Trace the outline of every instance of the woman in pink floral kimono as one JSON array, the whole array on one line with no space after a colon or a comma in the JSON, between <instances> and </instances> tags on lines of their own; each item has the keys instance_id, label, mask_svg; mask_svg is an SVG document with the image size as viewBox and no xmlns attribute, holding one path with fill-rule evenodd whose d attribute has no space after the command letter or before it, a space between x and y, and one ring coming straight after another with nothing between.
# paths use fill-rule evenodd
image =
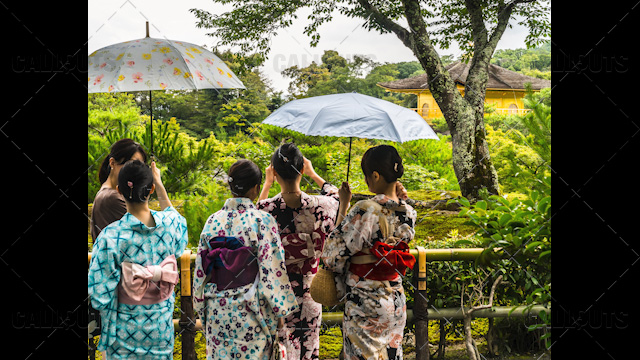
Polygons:
<instances>
[{"instance_id":1,"label":"woman in pink floral kimono","mask_svg":"<svg viewBox=\"0 0 640 360\"><path fill-rule=\"evenodd\" d=\"M269 212L277 221L285 253L287 272L300 309L285 318L285 325L280 333L280 339L287 349L287 359L319 359L319 331L321 323L322 305L313 301L309 293L310 284L317 270L325 239L334 228L339 204L338 189L316 174L310 161L306 159L294 144L289 143L283 145L275 151L271 160L271 164L266 170L266 179L257 208ZM308 195L299 189L303 174L309 176L321 189L321 195ZM269 190L274 180L280 184L282 192L267 200Z\"/></svg>"},{"instance_id":2,"label":"woman in pink floral kimono","mask_svg":"<svg viewBox=\"0 0 640 360\"><path fill-rule=\"evenodd\" d=\"M344 360L361 359L384 359L401 360L403 331L406 323L406 299L402 285L402 278L407 268L412 268L416 260L408 253L408 244L413 238L416 213L412 207L405 203L406 193L402 193L402 185L396 180L403 175L402 160L394 147L382 145L369 149L363 156L361 165L369 191L378 194L371 199L357 202L345 216L346 211L341 206L339 218L345 217L326 242L322 257L325 267L337 273L338 298L346 297L343 324ZM345 191L340 189L341 199Z\"/></svg>"}]
</instances>

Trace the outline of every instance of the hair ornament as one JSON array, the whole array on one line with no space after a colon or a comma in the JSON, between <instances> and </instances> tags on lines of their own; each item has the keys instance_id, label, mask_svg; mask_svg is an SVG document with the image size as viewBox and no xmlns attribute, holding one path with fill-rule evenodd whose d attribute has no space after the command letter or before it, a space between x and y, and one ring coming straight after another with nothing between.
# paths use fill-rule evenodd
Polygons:
<instances>
[{"instance_id":1,"label":"hair ornament","mask_svg":"<svg viewBox=\"0 0 640 360\"><path fill-rule=\"evenodd\" d=\"M132 181L127 181L127 186L130 187L130 194L129 198L131 199L132 198L132 194L133 188L134 185Z\"/></svg>"},{"instance_id":2,"label":"hair ornament","mask_svg":"<svg viewBox=\"0 0 640 360\"><path fill-rule=\"evenodd\" d=\"M398 165L398 164L397 161L394 165L394 171L397 172L398 172L398 167L397 169Z\"/></svg>"},{"instance_id":3,"label":"hair ornament","mask_svg":"<svg viewBox=\"0 0 640 360\"><path fill-rule=\"evenodd\" d=\"M281 147L282 147L281 145L278 149L278 153L279 157L283 159L285 161L283 162L288 162L288 158L282 155L281 152Z\"/></svg>"}]
</instances>

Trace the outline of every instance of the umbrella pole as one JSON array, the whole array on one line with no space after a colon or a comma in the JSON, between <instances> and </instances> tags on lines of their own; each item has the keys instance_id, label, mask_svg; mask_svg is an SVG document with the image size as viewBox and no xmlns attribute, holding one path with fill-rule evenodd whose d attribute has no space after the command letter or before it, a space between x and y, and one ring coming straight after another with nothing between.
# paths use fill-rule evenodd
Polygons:
<instances>
[{"instance_id":1,"label":"umbrella pole","mask_svg":"<svg viewBox=\"0 0 640 360\"><path fill-rule=\"evenodd\" d=\"M152 159L153 157L153 128L152 101L152 91L149 91L150 109L150 120L151 130L150 134L151 138L151 149L150 151Z\"/></svg>"},{"instance_id":2,"label":"umbrella pole","mask_svg":"<svg viewBox=\"0 0 640 360\"><path fill-rule=\"evenodd\" d=\"M347 175L346 180L348 183L349 177L350 163L351 153L352 137L350 137L349 147L348 162Z\"/></svg>"}]
</instances>

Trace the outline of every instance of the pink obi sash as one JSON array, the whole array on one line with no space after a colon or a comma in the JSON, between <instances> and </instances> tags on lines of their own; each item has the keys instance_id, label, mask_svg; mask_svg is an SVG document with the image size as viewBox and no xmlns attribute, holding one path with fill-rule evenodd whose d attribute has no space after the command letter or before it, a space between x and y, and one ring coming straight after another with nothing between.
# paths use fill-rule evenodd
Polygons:
<instances>
[{"instance_id":1,"label":"pink obi sash","mask_svg":"<svg viewBox=\"0 0 640 360\"><path fill-rule=\"evenodd\" d=\"M122 262L122 275L121 280L118 286L118 302L131 305L147 305L159 303L169 298L179 280L179 276L176 259L174 255L170 255L158 265L144 266L138 264L127 262Z\"/></svg>"},{"instance_id":2,"label":"pink obi sash","mask_svg":"<svg viewBox=\"0 0 640 360\"><path fill-rule=\"evenodd\" d=\"M282 236L283 247L285 251L285 263L288 273L294 273L306 275L308 273L315 274L318 270L319 255L321 254L326 237L325 233L316 228L311 234L303 233L299 233L289 234Z\"/></svg>"}]
</instances>

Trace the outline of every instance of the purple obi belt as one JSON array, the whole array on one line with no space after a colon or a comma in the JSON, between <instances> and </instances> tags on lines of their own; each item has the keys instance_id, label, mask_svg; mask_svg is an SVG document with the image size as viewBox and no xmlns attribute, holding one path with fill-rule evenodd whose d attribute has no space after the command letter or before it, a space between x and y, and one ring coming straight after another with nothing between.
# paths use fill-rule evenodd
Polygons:
<instances>
[{"instance_id":1,"label":"purple obi belt","mask_svg":"<svg viewBox=\"0 0 640 360\"><path fill-rule=\"evenodd\" d=\"M247 285L254 282L258 273L258 261L250 247L244 246L239 240L234 237L225 237L219 236L211 239L208 244L209 248L203 250L198 254L201 258L206 277L204 283L216 283L218 291L235 288Z\"/></svg>"}]
</instances>

